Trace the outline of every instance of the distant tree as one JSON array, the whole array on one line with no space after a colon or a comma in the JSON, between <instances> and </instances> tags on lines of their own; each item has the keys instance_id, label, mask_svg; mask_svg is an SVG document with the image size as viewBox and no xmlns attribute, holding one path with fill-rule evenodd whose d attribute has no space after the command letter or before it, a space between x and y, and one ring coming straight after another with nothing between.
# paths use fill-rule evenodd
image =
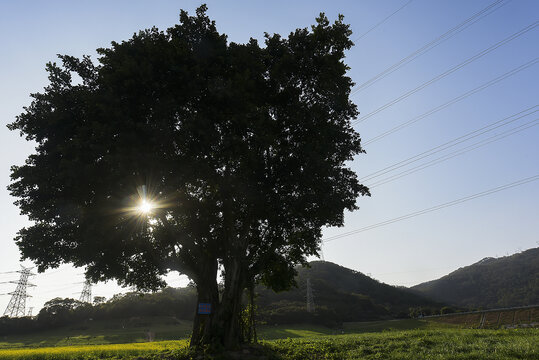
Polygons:
<instances>
[{"instance_id":1,"label":"distant tree","mask_svg":"<svg viewBox=\"0 0 539 360\"><path fill-rule=\"evenodd\" d=\"M4 316L0 318L0 336L12 336L15 334L27 334L38 329L38 325L36 321L31 317L27 316L23 317L13 317Z\"/></svg>"},{"instance_id":2,"label":"distant tree","mask_svg":"<svg viewBox=\"0 0 539 360\"><path fill-rule=\"evenodd\" d=\"M454 309L451 307L445 306L440 309L440 313L441 315L455 313L455 309Z\"/></svg>"},{"instance_id":3,"label":"distant tree","mask_svg":"<svg viewBox=\"0 0 539 360\"><path fill-rule=\"evenodd\" d=\"M103 296L95 296L93 299L93 305L98 305L102 304L106 302L106 298Z\"/></svg>"},{"instance_id":4,"label":"distant tree","mask_svg":"<svg viewBox=\"0 0 539 360\"><path fill-rule=\"evenodd\" d=\"M341 17L332 25L322 13L311 30L299 29L287 36L267 35L263 48L253 38L246 44L227 43L226 36L217 32L203 5L192 18L182 11L179 24L163 32L155 28L142 31L123 43L113 42L111 48L99 50L99 66L86 57L59 56L63 65L47 64L50 82L43 93L33 94L33 102L9 127L37 143L36 151L22 166L13 166L10 190L21 210L34 224L19 231L16 241L24 258L34 260L40 272L67 262L86 267L86 275L94 281L117 279L121 284L137 286L140 290L154 290L165 285L161 276L173 270L189 276L196 285L199 303L211 303L211 315L196 315L191 345L212 344L234 348L241 340L241 300L243 291L259 281L277 291L293 285L294 267L319 251L322 226L343 226L343 211L357 209L356 197L369 194L346 163L362 152L360 138L349 122L359 114L349 98L352 83L343 60L345 51L352 46L349 27ZM225 288L220 296L216 279L221 270ZM74 84L73 72L82 79Z\"/></svg>"},{"instance_id":5,"label":"distant tree","mask_svg":"<svg viewBox=\"0 0 539 360\"><path fill-rule=\"evenodd\" d=\"M409 310L409 317L411 318L415 318L422 317L423 315L423 311L421 307L410 307Z\"/></svg>"},{"instance_id":6,"label":"distant tree","mask_svg":"<svg viewBox=\"0 0 539 360\"><path fill-rule=\"evenodd\" d=\"M38 315L38 320L40 324L53 327L63 325L77 320L74 314L75 309L84 305L84 303L71 298L55 298L46 302Z\"/></svg>"}]
</instances>

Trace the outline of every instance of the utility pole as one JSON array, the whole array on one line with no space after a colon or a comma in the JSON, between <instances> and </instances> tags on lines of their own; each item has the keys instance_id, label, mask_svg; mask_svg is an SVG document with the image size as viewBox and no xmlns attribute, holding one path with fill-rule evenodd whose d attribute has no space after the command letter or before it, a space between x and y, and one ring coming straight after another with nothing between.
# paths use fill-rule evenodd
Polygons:
<instances>
[{"instance_id":1,"label":"utility pole","mask_svg":"<svg viewBox=\"0 0 539 360\"><path fill-rule=\"evenodd\" d=\"M21 274L18 282L10 281L10 283L17 284L16 290L8 294L12 296L10 300L4 313L4 316L12 317L16 317L25 316L26 314L25 307L26 309L26 298L31 296L27 294L27 287L31 287L36 285L28 283L28 278L36 274L31 272L31 268L26 268L21 265L22 270L16 271Z\"/></svg>"},{"instance_id":2,"label":"utility pole","mask_svg":"<svg viewBox=\"0 0 539 360\"><path fill-rule=\"evenodd\" d=\"M87 303L91 303L92 292L91 289L92 286L90 280L85 280L82 292L80 296L79 301Z\"/></svg>"},{"instance_id":3,"label":"utility pole","mask_svg":"<svg viewBox=\"0 0 539 360\"><path fill-rule=\"evenodd\" d=\"M314 312L315 310L314 298L311 284L310 279L311 278L307 278L307 312Z\"/></svg>"}]
</instances>

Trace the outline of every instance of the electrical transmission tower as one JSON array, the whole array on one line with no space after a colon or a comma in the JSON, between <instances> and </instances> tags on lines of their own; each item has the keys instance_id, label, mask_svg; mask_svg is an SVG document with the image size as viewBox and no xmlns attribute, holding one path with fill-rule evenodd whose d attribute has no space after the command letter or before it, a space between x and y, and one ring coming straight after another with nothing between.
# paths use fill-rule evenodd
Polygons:
<instances>
[{"instance_id":1,"label":"electrical transmission tower","mask_svg":"<svg viewBox=\"0 0 539 360\"><path fill-rule=\"evenodd\" d=\"M27 316L30 317L32 316L33 307L29 307L28 313Z\"/></svg>"},{"instance_id":2,"label":"electrical transmission tower","mask_svg":"<svg viewBox=\"0 0 539 360\"><path fill-rule=\"evenodd\" d=\"M311 284L310 279L311 278L307 278L307 311L310 312L314 312L315 310L314 298Z\"/></svg>"},{"instance_id":3,"label":"electrical transmission tower","mask_svg":"<svg viewBox=\"0 0 539 360\"><path fill-rule=\"evenodd\" d=\"M79 299L81 302L90 303L91 303L92 293L91 288L92 286L90 280L85 280L82 292Z\"/></svg>"},{"instance_id":4,"label":"electrical transmission tower","mask_svg":"<svg viewBox=\"0 0 539 360\"><path fill-rule=\"evenodd\" d=\"M31 273L31 268L26 268L21 266L22 269L18 271L21 274L18 282L12 281L9 282L17 284L16 290L8 294L12 296L10 300L4 313L4 316L13 317L26 316L26 298L31 296L27 294L27 287L36 286L33 284L28 283L28 278L36 274Z\"/></svg>"}]
</instances>

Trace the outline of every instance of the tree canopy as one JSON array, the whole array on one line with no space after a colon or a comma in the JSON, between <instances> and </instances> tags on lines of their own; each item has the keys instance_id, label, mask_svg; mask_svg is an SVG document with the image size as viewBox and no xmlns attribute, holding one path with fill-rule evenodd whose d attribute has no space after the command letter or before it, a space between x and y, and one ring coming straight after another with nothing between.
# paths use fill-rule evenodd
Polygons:
<instances>
[{"instance_id":1,"label":"tree canopy","mask_svg":"<svg viewBox=\"0 0 539 360\"><path fill-rule=\"evenodd\" d=\"M310 29L297 29L286 37L266 34L264 47L252 38L247 44L228 43L226 35L220 34L201 6L194 17L182 11L179 24L164 31L154 28L141 31L130 39L99 50L97 65L91 59L60 55L61 64L47 63L50 83L42 93L32 94L33 101L9 127L37 143L36 152L21 166L13 166L10 190L21 210L34 224L19 231L16 241L24 258L33 260L41 271L65 262L86 268L87 277L95 281L111 279L149 291L165 285L161 276L173 270L188 275L197 285L198 301L212 304L211 314L195 318L193 344L216 343L232 346L241 340L240 312L242 292L260 282L277 291L292 286L295 266L319 251L322 226L343 226L344 210L356 210L356 197L370 194L346 163L362 152L359 135L349 122L359 114L349 98L352 82L348 75L343 53L352 46L351 32L341 16L332 25L323 13ZM216 277L221 271L225 287L220 295ZM142 201L152 205L143 211L139 206Z\"/></svg>"}]
</instances>

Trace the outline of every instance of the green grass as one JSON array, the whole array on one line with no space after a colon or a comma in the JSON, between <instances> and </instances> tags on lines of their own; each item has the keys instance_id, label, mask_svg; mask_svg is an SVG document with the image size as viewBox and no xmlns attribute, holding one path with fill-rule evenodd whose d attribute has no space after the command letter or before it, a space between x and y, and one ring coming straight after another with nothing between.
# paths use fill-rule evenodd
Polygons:
<instances>
[{"instance_id":1,"label":"green grass","mask_svg":"<svg viewBox=\"0 0 539 360\"><path fill-rule=\"evenodd\" d=\"M267 344L283 359L297 360L304 359L362 359L366 360L375 359L400 359L404 360L429 359L450 359L455 360L494 359L498 360L524 359L528 360L539 359L539 329L513 330L479 330L457 329L441 329L439 330L420 330L388 331L380 333L369 333L357 335L346 335L312 339L297 339L277 340Z\"/></svg>"},{"instance_id":2,"label":"green grass","mask_svg":"<svg viewBox=\"0 0 539 360\"><path fill-rule=\"evenodd\" d=\"M130 321L93 321L82 324L55 329L49 331L19 335L0 337L0 349L17 348L26 348L80 345L97 345L147 342L147 331L153 332L155 341L177 340L188 338L192 328L192 321L176 321L169 317L149 317L147 318L140 318ZM265 325L258 327L258 334L260 339L269 340L347 334L356 334L368 332L377 332L392 329L396 330L427 329L447 327L448 325L421 320L410 319L406 320L397 320L351 323L345 323L342 329L333 329L321 326L303 324L295 325L281 325L277 326Z\"/></svg>"},{"instance_id":3,"label":"green grass","mask_svg":"<svg viewBox=\"0 0 539 360\"><path fill-rule=\"evenodd\" d=\"M339 334L340 332L334 329L330 329L326 327L313 325L305 325L299 324L297 325L282 325L274 326L266 325L257 327L257 334L260 339L269 340L292 338L314 337Z\"/></svg>"},{"instance_id":4,"label":"green grass","mask_svg":"<svg viewBox=\"0 0 539 360\"><path fill-rule=\"evenodd\" d=\"M431 330L418 329L414 330L396 330L373 333L307 337L265 341L259 351L264 353L267 359L284 360L330 359L335 360L369 360L373 359L400 360L435 359L468 360L509 360L518 359L535 360L539 359L539 329L497 330L445 329ZM145 359L169 359L186 360L191 358L186 347L187 340L113 345L76 346L28 349L14 349L0 350L0 360L51 360L55 359L64 360L70 359L91 360L104 359L131 360L141 357Z\"/></svg>"},{"instance_id":5,"label":"green grass","mask_svg":"<svg viewBox=\"0 0 539 360\"><path fill-rule=\"evenodd\" d=\"M266 354L268 360L338 359L452 359L457 360L472 359L514 359L539 360L539 329L492 330L464 329L447 324L415 319L345 323L342 329L331 329L323 326L305 325L258 326L258 334L264 345L260 351ZM179 321L166 317L138 318L127 321L98 321L24 336L0 338L0 360L38 360L69 359L92 360L102 359L131 360L139 358L148 359L172 359L185 360L190 358L187 348L187 340L192 324L188 321ZM155 334L155 342L147 342L146 335L148 329Z\"/></svg>"},{"instance_id":6,"label":"green grass","mask_svg":"<svg viewBox=\"0 0 539 360\"><path fill-rule=\"evenodd\" d=\"M260 339L271 340L289 338L299 338L321 336L351 334L358 334L372 332L378 332L390 330L436 329L453 328L456 326L447 324L415 319L404 319L402 320L391 320L364 322L352 322L344 323L342 328L337 329L333 329L321 326L303 324L293 325L286 325L270 326L272 325L259 326L257 330Z\"/></svg>"},{"instance_id":7,"label":"green grass","mask_svg":"<svg viewBox=\"0 0 539 360\"><path fill-rule=\"evenodd\" d=\"M147 318L136 318L128 320L91 321L81 324L59 328L51 330L21 335L6 336L0 337L0 349L13 348L25 348L79 345L95 345L147 342L147 331L154 332L154 341L175 340L188 338L192 329L192 322L174 319L169 317L149 317Z\"/></svg>"},{"instance_id":8,"label":"green grass","mask_svg":"<svg viewBox=\"0 0 539 360\"><path fill-rule=\"evenodd\" d=\"M370 321L371 322L349 322L343 324L343 332L346 334L373 332L377 332L389 330L402 330L425 329L437 329L454 328L458 326L448 324L417 319L400 319L398 320Z\"/></svg>"},{"instance_id":9,"label":"green grass","mask_svg":"<svg viewBox=\"0 0 539 360\"><path fill-rule=\"evenodd\" d=\"M188 338L192 328L192 322L174 319L169 317L148 317L128 320L92 321L82 324L55 329L48 331L26 334L0 337L0 349L28 348L62 346L117 344L147 342L147 334L148 330L154 333L154 341L176 340ZM433 329L444 328L452 326L446 324L413 319L365 322L345 323L342 329L333 329L322 326L304 324L294 325L282 325L276 326L268 325L258 326L259 339L268 340L325 336L347 334L359 334L369 332L377 332L389 330Z\"/></svg>"}]
</instances>

